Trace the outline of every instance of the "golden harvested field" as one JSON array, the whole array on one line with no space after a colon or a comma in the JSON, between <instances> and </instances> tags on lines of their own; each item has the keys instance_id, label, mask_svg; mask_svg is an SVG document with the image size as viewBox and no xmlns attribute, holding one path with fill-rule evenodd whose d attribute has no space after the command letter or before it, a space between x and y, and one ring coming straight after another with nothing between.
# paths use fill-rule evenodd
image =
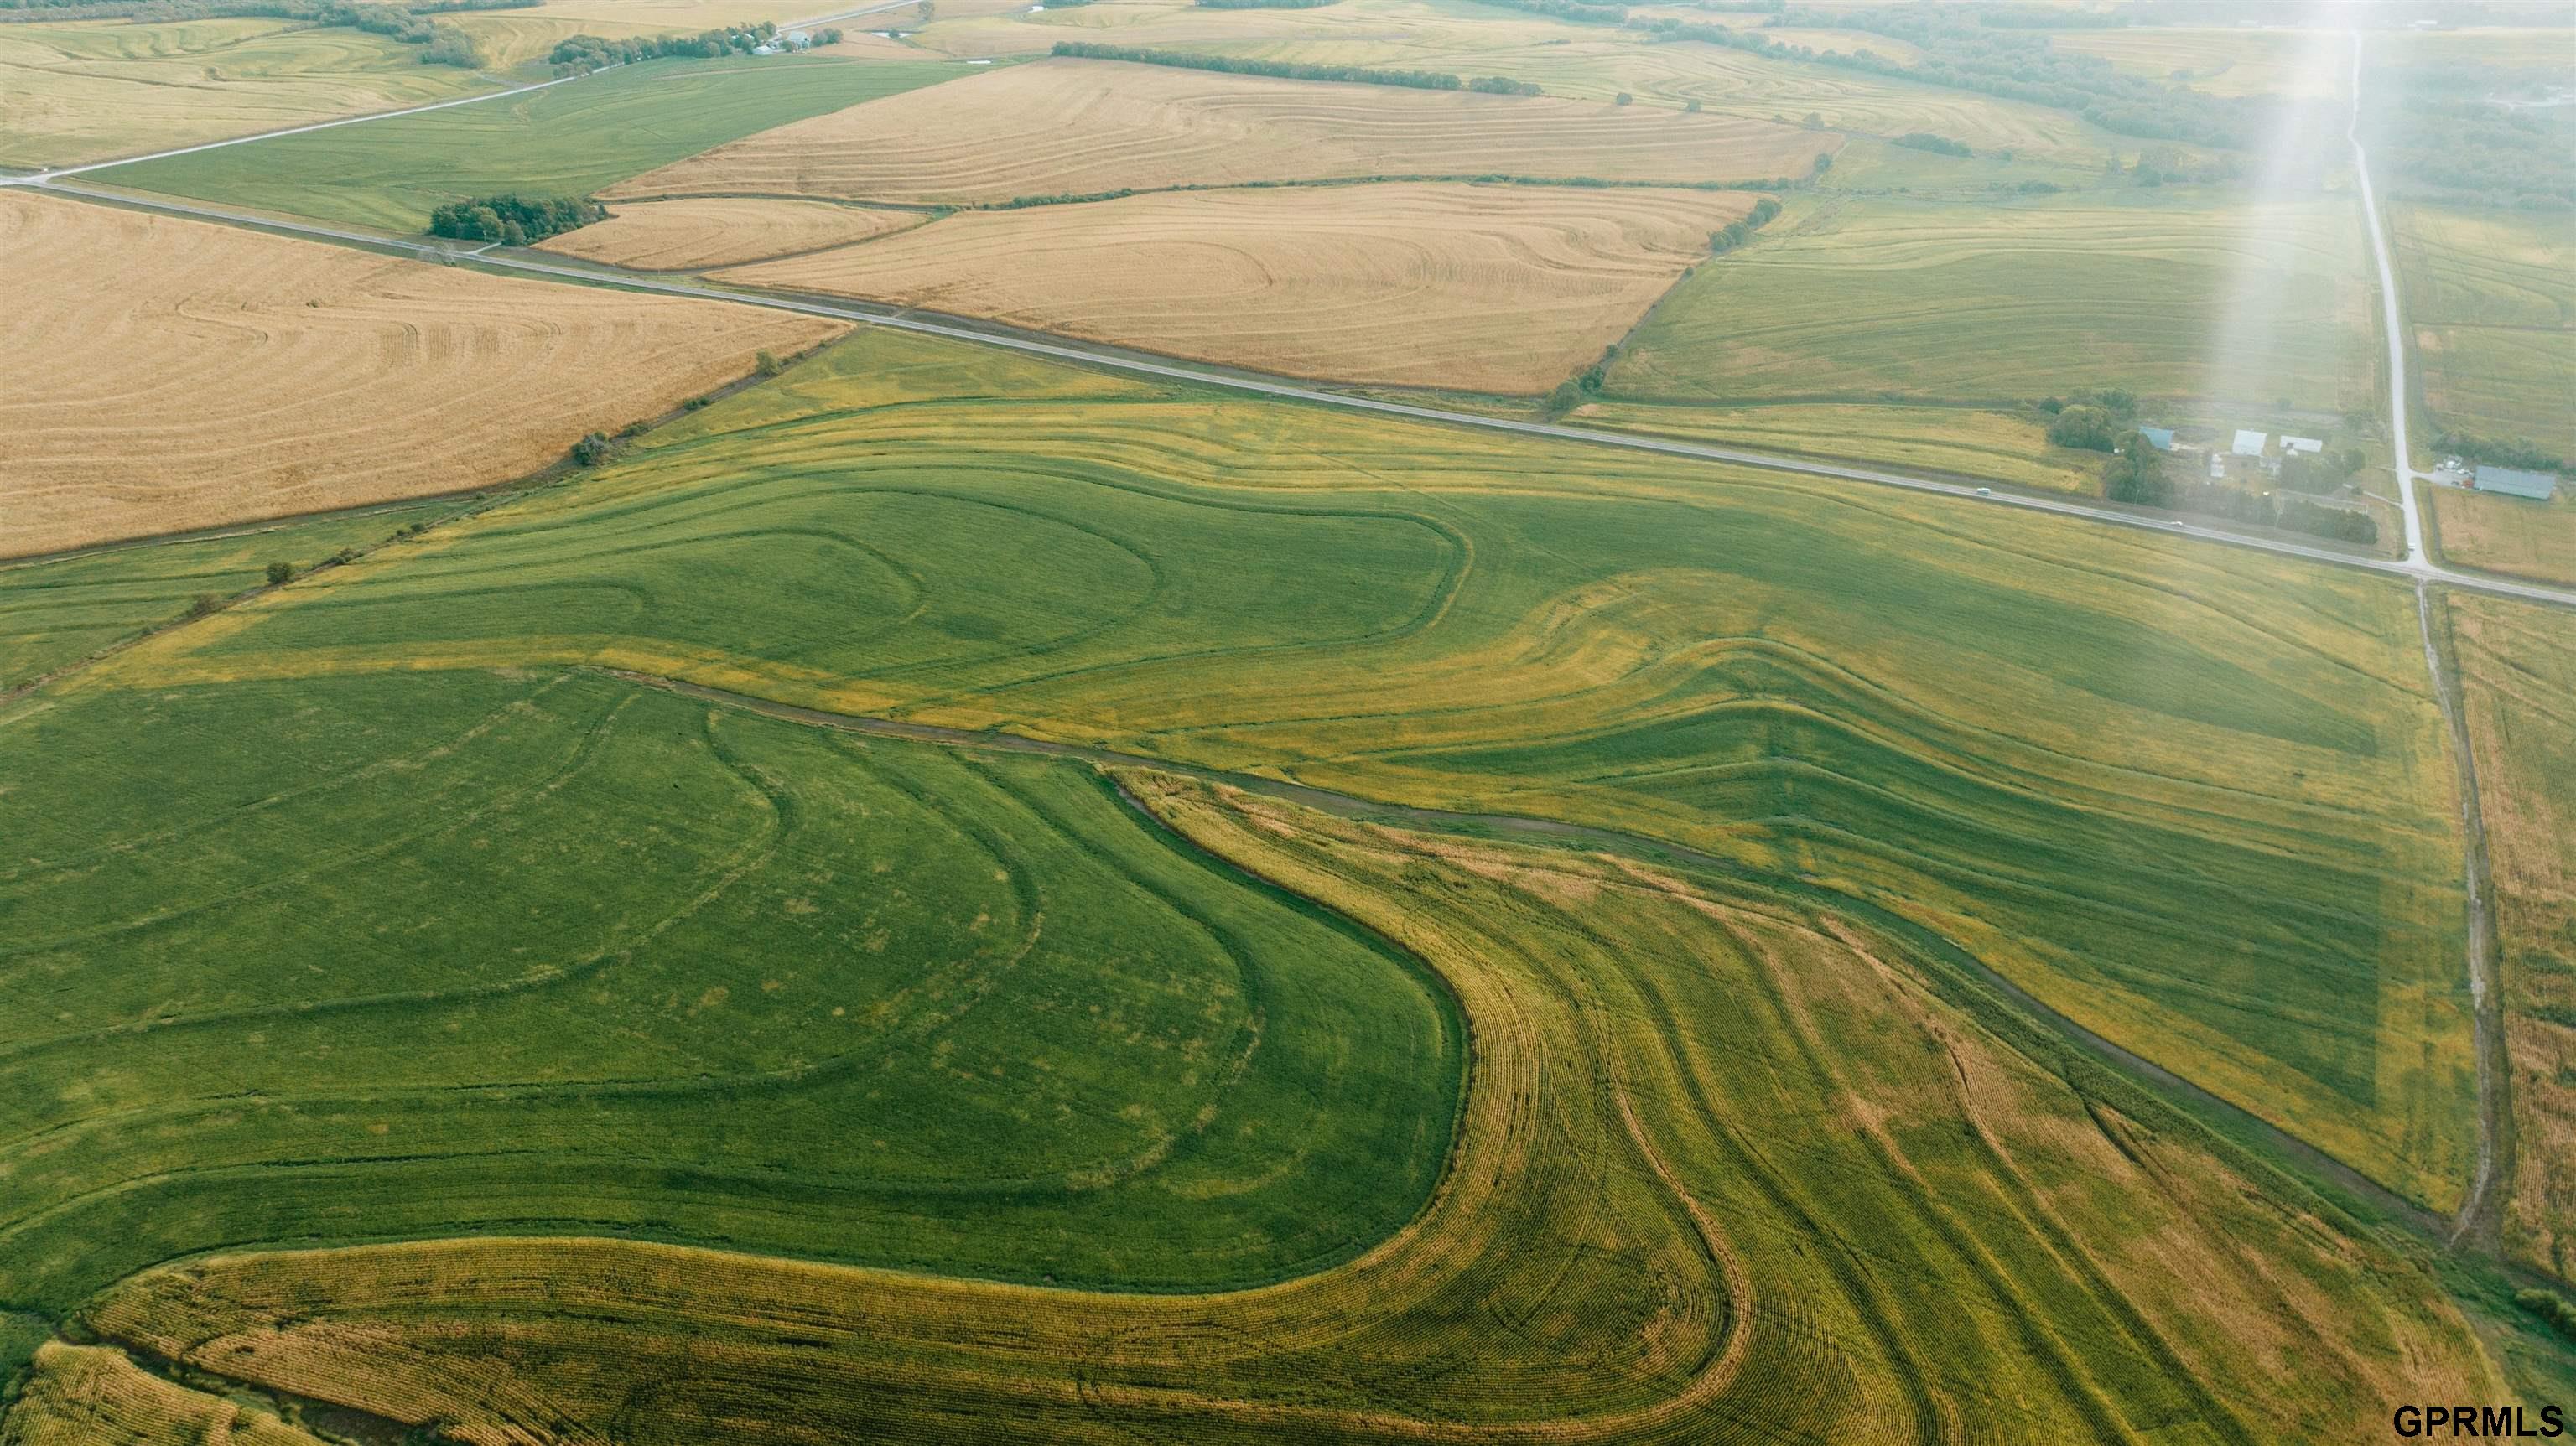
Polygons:
<instances>
[{"instance_id":1,"label":"golden harvested field","mask_svg":"<svg viewBox=\"0 0 2576 1446\"><path fill-rule=\"evenodd\" d=\"M411 47L353 29L297 27L274 19L213 19L142 25L123 22L0 25L0 164L34 167L67 165L182 146L346 116L438 101L494 87L490 77L454 67L423 65Z\"/></svg>"},{"instance_id":2,"label":"golden harvested field","mask_svg":"<svg viewBox=\"0 0 2576 1446\"><path fill-rule=\"evenodd\" d=\"M2516 1144L2514 1190L2506 1208L2506 1243L2521 1258L2565 1277L2576 1267L2576 1082L2576 802L2567 785L2576 777L2576 623L2557 610L2455 592L2446 600L2454 653L2461 676L2467 728L2477 767L2497 914Z\"/></svg>"},{"instance_id":3,"label":"golden harvested field","mask_svg":"<svg viewBox=\"0 0 2576 1446\"><path fill-rule=\"evenodd\" d=\"M250 1410L222 1397L195 1391L146 1372L119 1350L52 1342L39 1347L21 1397L0 1428L0 1442L8 1446L322 1446L321 1440L263 1411Z\"/></svg>"},{"instance_id":4,"label":"golden harvested field","mask_svg":"<svg viewBox=\"0 0 2576 1446\"><path fill-rule=\"evenodd\" d=\"M2546 503L2453 487L2433 486L2429 492L2438 522L2441 552L2447 562L2547 583L2576 586L2576 500L2563 480L2558 495Z\"/></svg>"},{"instance_id":5,"label":"golden harvested field","mask_svg":"<svg viewBox=\"0 0 2576 1446\"><path fill-rule=\"evenodd\" d=\"M731 306L502 279L233 229L17 193L0 195L0 250L9 255L9 304L0 320L0 496L9 514L0 554L42 553L112 539L471 488L539 469L586 432L649 417L750 371L757 350L798 351L841 333L842 325Z\"/></svg>"},{"instance_id":6,"label":"golden harvested field","mask_svg":"<svg viewBox=\"0 0 2576 1446\"><path fill-rule=\"evenodd\" d=\"M897 303L1295 376L1497 392L1542 392L1596 359L1707 249L1709 233L1751 209L1749 193L1411 184L1150 195L1074 206L962 213L903 236L730 271L726 279Z\"/></svg>"},{"instance_id":7,"label":"golden harvested field","mask_svg":"<svg viewBox=\"0 0 2576 1446\"><path fill-rule=\"evenodd\" d=\"M739 264L853 244L921 224L919 213L855 207L826 202L754 198L709 197L620 205L607 220L547 239L540 248L564 255L642 270L689 270Z\"/></svg>"},{"instance_id":8,"label":"golden harvested field","mask_svg":"<svg viewBox=\"0 0 2576 1446\"><path fill-rule=\"evenodd\" d=\"M1276 180L1506 174L1678 182L1743 181L1806 173L1840 138L1766 123L1559 100L1289 81L1113 62L1062 59L1035 62L895 96L775 129L652 171L609 189L608 198L754 193L920 203L993 203L1028 195L1083 194Z\"/></svg>"}]
</instances>

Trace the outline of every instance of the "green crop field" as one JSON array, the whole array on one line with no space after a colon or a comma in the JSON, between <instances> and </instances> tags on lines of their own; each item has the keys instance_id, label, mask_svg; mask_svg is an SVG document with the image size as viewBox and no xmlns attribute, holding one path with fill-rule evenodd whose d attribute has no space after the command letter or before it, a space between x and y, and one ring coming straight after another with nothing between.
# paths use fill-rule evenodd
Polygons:
<instances>
[{"instance_id":1,"label":"green crop field","mask_svg":"<svg viewBox=\"0 0 2576 1446\"><path fill-rule=\"evenodd\" d=\"M299 26L274 19L211 19L139 24L122 21L0 25L0 165L34 168L75 164L442 100L497 86L492 77L469 69L420 63L418 48L354 29Z\"/></svg>"},{"instance_id":2,"label":"green crop field","mask_svg":"<svg viewBox=\"0 0 2576 1446\"><path fill-rule=\"evenodd\" d=\"M101 183L404 233L424 229L431 209L452 199L503 192L576 196L749 134L970 72L945 62L866 62L794 56L657 62L618 67L571 83L495 102L96 172Z\"/></svg>"},{"instance_id":3,"label":"green crop field","mask_svg":"<svg viewBox=\"0 0 2576 1446\"><path fill-rule=\"evenodd\" d=\"M2440 425L2480 436L2529 439L2560 455L2576 455L2576 243L2561 220L2543 215L2406 204L2392 213L2400 282L2427 408Z\"/></svg>"},{"instance_id":4,"label":"green crop field","mask_svg":"<svg viewBox=\"0 0 2576 1446\"><path fill-rule=\"evenodd\" d=\"M2447 601L2448 638L2461 677L2466 724L2481 780L2481 803L2494 887L2509 1049L2514 1068L2515 1189L2506 1220L2508 1248L2526 1261L2565 1278L2576 1263L2576 1017L2576 799L2567 788L2576 771L2576 625L2556 610L2455 593Z\"/></svg>"},{"instance_id":5,"label":"green crop field","mask_svg":"<svg viewBox=\"0 0 2576 1446\"><path fill-rule=\"evenodd\" d=\"M863 335L765 387L696 413L598 476L513 503L152 641L73 681L74 692L448 668L610 666L845 711L1019 731L1219 767L1253 768L1386 800L1594 821L1670 839L1885 904L1969 948L2070 1014L2336 1150L2422 1201L2452 1203L2466 1174L2470 1089L2451 773L2419 666L2408 590L2375 578L2044 519L1965 520L1933 501L1156 388L898 335Z\"/></svg>"},{"instance_id":6,"label":"green crop field","mask_svg":"<svg viewBox=\"0 0 2576 1446\"><path fill-rule=\"evenodd\" d=\"M983 1276L1160 1290L1255 1284L1346 1260L1416 1214L1447 1156L1463 1045L1447 996L1406 959L1175 844L1082 767L851 737L727 710L597 674L471 672L191 687L23 701L0 725L13 757L39 761L1 795L0 908L12 922L0 969L19 1005L0 1052L0 1302L60 1312L132 1270L222 1242L307 1242L506 1230L649 1233L781 1253Z\"/></svg>"},{"instance_id":7,"label":"green crop field","mask_svg":"<svg viewBox=\"0 0 2576 1446\"><path fill-rule=\"evenodd\" d=\"M2370 296L2359 218L2344 200L2254 204L2168 189L2053 202L1959 205L1859 198L1822 201L1782 217L1745 248L1698 268L1642 325L1608 380L1617 400L2029 400L2085 386L2121 386L2144 395L2328 412L2368 403L2373 383Z\"/></svg>"},{"instance_id":8,"label":"green crop field","mask_svg":"<svg viewBox=\"0 0 2576 1446\"><path fill-rule=\"evenodd\" d=\"M432 521L456 510L456 504L432 501L239 529L220 537L106 549L55 558L0 563L0 692L11 690L183 614L202 597L225 598L262 583L267 564L282 561L302 571L346 548L377 544L408 523Z\"/></svg>"},{"instance_id":9,"label":"green crop field","mask_svg":"<svg viewBox=\"0 0 2576 1446\"><path fill-rule=\"evenodd\" d=\"M87 1317L106 1337L249 1380L503 1440L516 1419L647 1446L730 1435L742 1421L777 1441L937 1439L996 1428L1046 1441L1381 1441L1467 1433L1623 1442L1803 1439L2091 1440L2174 1421L2215 1442L2342 1439L2423 1389L2485 1397L2501 1387L2424 1266L2117 1081L2086 1073L1992 1002L1954 1002L1891 936L1786 895L1615 859L1404 833L1134 772L1123 781L1201 847L1396 939L1455 990L1477 1046L1451 1173L1417 1222L1350 1263L1258 1292L1148 1296L1036 1290L609 1240L500 1239L213 1257L143 1274L94 1303ZM807 1146L816 1170L865 1144L824 1136ZM690 1171L685 1188L712 1195L723 1183Z\"/></svg>"},{"instance_id":10,"label":"green crop field","mask_svg":"<svg viewBox=\"0 0 2576 1446\"><path fill-rule=\"evenodd\" d=\"M1570 419L1588 425L1825 458L1885 463L2057 491L2089 491L2102 470L2102 454L2049 445L2044 426L2031 415L1948 406L1770 403L1725 407L1611 401L1587 404Z\"/></svg>"}]
</instances>

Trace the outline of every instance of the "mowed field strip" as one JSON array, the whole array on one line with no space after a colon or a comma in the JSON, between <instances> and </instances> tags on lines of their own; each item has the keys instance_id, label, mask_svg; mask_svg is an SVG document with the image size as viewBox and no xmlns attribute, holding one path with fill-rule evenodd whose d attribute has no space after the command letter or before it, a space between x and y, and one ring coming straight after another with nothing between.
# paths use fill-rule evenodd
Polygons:
<instances>
[{"instance_id":1,"label":"mowed field strip","mask_svg":"<svg viewBox=\"0 0 2576 1446\"><path fill-rule=\"evenodd\" d=\"M545 240L538 249L610 265L641 270L689 270L739 264L853 244L919 225L927 218L919 212L854 207L831 202L748 198L700 198L669 201L619 204L608 219Z\"/></svg>"},{"instance_id":2,"label":"mowed field strip","mask_svg":"<svg viewBox=\"0 0 2576 1446\"><path fill-rule=\"evenodd\" d=\"M2415 638L2411 591L2384 578L2062 519L1968 512L1945 500L1150 385L899 333L866 332L780 378L666 427L617 467L151 641L73 680L76 689L458 666L613 666L848 713L1020 732L1215 768L1252 769L1387 802L1568 819L1673 840L1763 869L1838 879L1967 948L2065 1014L2309 1138L2435 1209L2455 1205L2473 1133L2454 781Z\"/></svg>"},{"instance_id":3,"label":"mowed field strip","mask_svg":"<svg viewBox=\"0 0 2576 1446\"><path fill-rule=\"evenodd\" d=\"M1751 193L1404 184L1149 195L1081 205L958 214L904 236L728 271L722 279L796 291L816 291L933 310L1290 376L1509 393L1543 392L1599 357L1709 246L1709 233L1751 210Z\"/></svg>"},{"instance_id":4,"label":"mowed field strip","mask_svg":"<svg viewBox=\"0 0 2576 1446\"><path fill-rule=\"evenodd\" d=\"M1840 138L1776 124L1553 99L1291 81L1104 61L1047 59L845 109L706 151L608 188L608 198L751 193L932 204L997 203L1021 197L1270 181L1496 174L1673 182L1733 182L1802 175Z\"/></svg>"},{"instance_id":5,"label":"mowed field strip","mask_svg":"<svg viewBox=\"0 0 2576 1446\"><path fill-rule=\"evenodd\" d=\"M463 68L420 64L417 48L353 29L300 26L278 19L208 19L145 24L122 21L0 25L0 165L34 168L64 166L442 100L498 87L494 78Z\"/></svg>"},{"instance_id":6,"label":"mowed field strip","mask_svg":"<svg viewBox=\"0 0 2576 1446\"><path fill-rule=\"evenodd\" d=\"M843 324L717 304L492 277L339 248L14 191L0 194L0 248L10 257L10 303L0 321L0 556L42 553L108 540L476 487L540 469L585 433L649 418L751 371L757 351L795 352L841 333Z\"/></svg>"},{"instance_id":7,"label":"mowed field strip","mask_svg":"<svg viewBox=\"0 0 2576 1446\"><path fill-rule=\"evenodd\" d=\"M2373 383L2369 285L2358 218L2346 200L2256 204L2143 192L2118 201L1962 205L1854 198L1795 206L1743 249L1699 270L1656 309L1609 376L1613 395L1671 401L1801 398L1992 400L2033 399L2085 386L2121 386L2139 393L2329 411L2370 404Z\"/></svg>"}]
</instances>

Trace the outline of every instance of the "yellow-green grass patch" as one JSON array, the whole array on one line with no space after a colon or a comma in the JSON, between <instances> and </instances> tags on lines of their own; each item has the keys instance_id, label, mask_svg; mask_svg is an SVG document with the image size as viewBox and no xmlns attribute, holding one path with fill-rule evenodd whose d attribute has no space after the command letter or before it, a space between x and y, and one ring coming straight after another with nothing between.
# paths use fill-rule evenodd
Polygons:
<instances>
[{"instance_id":1,"label":"yellow-green grass patch","mask_svg":"<svg viewBox=\"0 0 2576 1446\"><path fill-rule=\"evenodd\" d=\"M1887 463L2056 491L2083 492L2095 487L2103 460L2101 454L2050 446L2043 426L2026 415L1961 407L1780 403L1725 407L1611 401L1588 404L1571 415L1583 424L1823 458Z\"/></svg>"},{"instance_id":2,"label":"yellow-green grass patch","mask_svg":"<svg viewBox=\"0 0 2576 1446\"><path fill-rule=\"evenodd\" d=\"M33 168L90 162L452 98L496 86L492 78L463 68L420 64L418 48L353 29L315 27L262 19L210 19L140 24L119 21L0 25L0 164Z\"/></svg>"},{"instance_id":3,"label":"yellow-green grass patch","mask_svg":"<svg viewBox=\"0 0 2576 1446\"><path fill-rule=\"evenodd\" d=\"M1598 822L1684 843L1884 905L1972 951L2075 1018L2331 1149L2420 1200L2447 1207L2468 1175L2472 1087L2452 773L2405 586L2359 573L2051 518L2009 516L1866 488L1146 386L1018 360L1008 387L922 365L909 392L874 376L961 349L924 339L864 335L786 377L810 410L791 413L756 391L706 410L688 433L570 489L498 508L409 556L381 555L134 649L77 680L83 689L433 667L592 662L818 706L1108 745L1178 761L1263 770L1384 800Z\"/></svg>"},{"instance_id":4,"label":"yellow-green grass patch","mask_svg":"<svg viewBox=\"0 0 2576 1446\"><path fill-rule=\"evenodd\" d=\"M1743 248L1702 267L1655 310L1609 376L1614 395L1663 401L2025 399L2111 385L2148 395L2325 411L2367 404L2373 383L2370 298L2358 218L2346 200L2258 204L2173 196L2125 201L1970 206L1840 197L1793 209Z\"/></svg>"},{"instance_id":5,"label":"yellow-green grass patch","mask_svg":"<svg viewBox=\"0 0 2576 1446\"><path fill-rule=\"evenodd\" d=\"M2347 94L2350 76L2350 40L2335 31L2131 26L2057 31L2050 38L2052 49L2101 57L2121 70L2220 96L2272 96L2308 99L2335 99Z\"/></svg>"},{"instance_id":6,"label":"yellow-green grass patch","mask_svg":"<svg viewBox=\"0 0 2576 1446\"><path fill-rule=\"evenodd\" d=\"M2483 437L2528 439L2559 455L2576 455L2576 241L2561 221L2545 215L2414 205L2394 207L2393 219L2402 293L2427 407L2441 426Z\"/></svg>"},{"instance_id":7,"label":"yellow-green grass patch","mask_svg":"<svg viewBox=\"0 0 2576 1446\"><path fill-rule=\"evenodd\" d=\"M117 1349L52 1342L39 1348L18 1396L0 1423L0 1441L10 1446L325 1446L322 1439L289 1425L270 1412L246 1408L226 1398L184 1386L146 1371Z\"/></svg>"},{"instance_id":8,"label":"yellow-green grass patch","mask_svg":"<svg viewBox=\"0 0 2576 1446\"><path fill-rule=\"evenodd\" d=\"M2442 557L2448 562L2542 582L2576 586L2576 499L2564 478L2555 496L2546 502L2447 486L2420 487L2434 508Z\"/></svg>"}]
</instances>

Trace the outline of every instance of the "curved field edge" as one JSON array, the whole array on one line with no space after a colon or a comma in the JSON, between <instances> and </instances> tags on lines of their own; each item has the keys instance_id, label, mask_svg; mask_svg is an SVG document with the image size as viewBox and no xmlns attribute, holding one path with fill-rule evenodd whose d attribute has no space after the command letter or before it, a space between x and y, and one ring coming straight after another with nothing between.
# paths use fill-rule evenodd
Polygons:
<instances>
[{"instance_id":1,"label":"curved field edge","mask_svg":"<svg viewBox=\"0 0 2576 1446\"><path fill-rule=\"evenodd\" d=\"M2124 1439L2156 1427L2223 1440L2342 1439L2405 1399L2495 1399L2502 1383L2422 1266L2116 1079L2015 1047L2012 1015L1955 1003L1903 952L1850 919L1633 861L1384 828L1156 774L1127 773L1124 785L1193 842L1382 931L1441 970L1466 1006L1476 1060L1457 1154L1429 1212L1349 1265L1263 1289L1206 1296L1110 1296L826 1266L627 1241L494 1239L200 1258L144 1273L90 1303L83 1324L117 1341L234 1379L348 1404L475 1442L691 1440L758 1422L771 1440L824 1441L860 1422L879 1440L931 1440L966 1427L1058 1441L1189 1440L1774 1440L1788 1400L1795 1433L1815 1439Z\"/></svg>"}]
</instances>

